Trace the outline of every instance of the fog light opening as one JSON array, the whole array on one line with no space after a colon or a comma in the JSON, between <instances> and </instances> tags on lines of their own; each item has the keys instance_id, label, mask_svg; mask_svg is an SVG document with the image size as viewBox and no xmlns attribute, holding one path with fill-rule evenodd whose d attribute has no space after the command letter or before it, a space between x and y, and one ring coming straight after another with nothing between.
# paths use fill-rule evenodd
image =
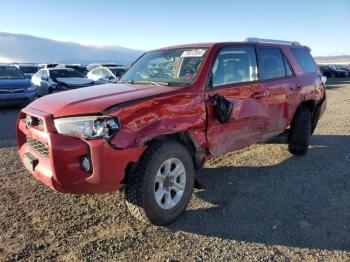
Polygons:
<instances>
[{"instance_id":1,"label":"fog light opening","mask_svg":"<svg viewBox=\"0 0 350 262\"><path fill-rule=\"evenodd\" d=\"M83 170L89 173L92 173L92 169L91 160L89 156L82 156L80 162L82 170Z\"/></svg>"}]
</instances>

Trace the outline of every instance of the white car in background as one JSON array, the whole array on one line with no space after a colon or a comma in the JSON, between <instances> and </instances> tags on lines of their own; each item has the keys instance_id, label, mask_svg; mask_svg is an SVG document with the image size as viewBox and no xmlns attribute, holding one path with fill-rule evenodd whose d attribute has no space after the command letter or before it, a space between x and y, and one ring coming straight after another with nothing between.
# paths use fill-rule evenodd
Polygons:
<instances>
[{"instance_id":1,"label":"white car in background","mask_svg":"<svg viewBox=\"0 0 350 262\"><path fill-rule=\"evenodd\" d=\"M97 83L101 83L99 84L106 83L115 83L119 80L118 77L116 77L110 69L100 66L102 67L97 67L88 72L87 77L92 80L93 80Z\"/></svg>"},{"instance_id":2,"label":"white car in background","mask_svg":"<svg viewBox=\"0 0 350 262\"><path fill-rule=\"evenodd\" d=\"M39 70L31 79L32 86L36 87L38 91L38 96L43 96L49 94L67 90L85 87L91 86L97 84L91 79L89 79L77 71L71 68L67 68L59 66L54 68L44 68Z\"/></svg>"}]
</instances>

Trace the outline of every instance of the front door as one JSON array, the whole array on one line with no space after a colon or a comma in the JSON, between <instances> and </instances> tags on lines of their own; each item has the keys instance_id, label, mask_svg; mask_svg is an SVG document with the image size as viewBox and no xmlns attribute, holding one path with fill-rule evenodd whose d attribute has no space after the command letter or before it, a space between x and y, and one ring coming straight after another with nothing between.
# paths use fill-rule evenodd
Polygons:
<instances>
[{"instance_id":1,"label":"front door","mask_svg":"<svg viewBox=\"0 0 350 262\"><path fill-rule=\"evenodd\" d=\"M210 153L214 155L220 155L259 141L269 125L269 116L266 104L268 97L267 89L262 89L258 81L257 63L256 58L255 47L246 45L240 46L226 46L219 50L213 65L210 78L210 84L206 92L207 120L207 137ZM217 101L213 98L217 95L232 103L232 113L226 123L222 123L218 120L217 107Z\"/></svg>"}]
</instances>

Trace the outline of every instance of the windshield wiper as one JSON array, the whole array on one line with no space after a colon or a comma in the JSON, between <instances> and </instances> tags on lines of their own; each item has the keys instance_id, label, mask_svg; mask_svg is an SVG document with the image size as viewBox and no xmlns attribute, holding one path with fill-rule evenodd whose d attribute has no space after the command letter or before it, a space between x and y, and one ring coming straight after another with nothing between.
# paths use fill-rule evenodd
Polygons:
<instances>
[{"instance_id":1,"label":"windshield wiper","mask_svg":"<svg viewBox=\"0 0 350 262\"><path fill-rule=\"evenodd\" d=\"M150 84L158 86L165 85L169 85L169 83L167 82L149 81L151 80L137 80L132 82L135 84Z\"/></svg>"},{"instance_id":2,"label":"windshield wiper","mask_svg":"<svg viewBox=\"0 0 350 262\"><path fill-rule=\"evenodd\" d=\"M164 82L160 81L142 80L119 80L118 83L138 84L150 84L158 86L164 85L165 86L175 86L182 85L180 86L187 85L190 83L176 82Z\"/></svg>"},{"instance_id":3,"label":"windshield wiper","mask_svg":"<svg viewBox=\"0 0 350 262\"><path fill-rule=\"evenodd\" d=\"M119 83L127 83L132 84L135 82L132 80L120 80L116 82Z\"/></svg>"}]
</instances>

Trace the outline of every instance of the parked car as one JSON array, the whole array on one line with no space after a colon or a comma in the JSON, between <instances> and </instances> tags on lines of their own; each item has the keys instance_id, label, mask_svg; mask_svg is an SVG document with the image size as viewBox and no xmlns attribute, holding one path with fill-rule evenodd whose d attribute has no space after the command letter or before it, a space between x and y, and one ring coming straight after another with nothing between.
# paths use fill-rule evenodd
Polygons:
<instances>
[{"instance_id":1,"label":"parked car","mask_svg":"<svg viewBox=\"0 0 350 262\"><path fill-rule=\"evenodd\" d=\"M335 68L339 70L342 70L347 72L347 76L350 76L350 67L345 65L335 65Z\"/></svg>"},{"instance_id":2,"label":"parked car","mask_svg":"<svg viewBox=\"0 0 350 262\"><path fill-rule=\"evenodd\" d=\"M345 77L347 76L347 72L343 70L340 70L334 67L332 67L328 65L321 65L319 69L322 74L323 75L327 77L333 78L336 77Z\"/></svg>"},{"instance_id":3,"label":"parked car","mask_svg":"<svg viewBox=\"0 0 350 262\"><path fill-rule=\"evenodd\" d=\"M88 65L87 64L86 68L88 71L89 72L94 69L98 67L102 67L103 65L99 63L92 63Z\"/></svg>"},{"instance_id":4,"label":"parked car","mask_svg":"<svg viewBox=\"0 0 350 262\"><path fill-rule=\"evenodd\" d=\"M102 64L98 63L92 63L87 66L88 73L89 72L98 67L105 67L109 69L116 77L120 78L127 70L126 66L122 65L120 65L113 63L106 63Z\"/></svg>"},{"instance_id":5,"label":"parked car","mask_svg":"<svg viewBox=\"0 0 350 262\"><path fill-rule=\"evenodd\" d=\"M127 69L123 67L118 67L114 68L109 68L113 73L113 74L119 78L121 78L126 71L127 71Z\"/></svg>"},{"instance_id":6,"label":"parked car","mask_svg":"<svg viewBox=\"0 0 350 262\"><path fill-rule=\"evenodd\" d=\"M98 83L104 84L105 83L114 83L118 81L120 79L113 74L111 70L105 67L98 67L88 72L87 77L92 80L93 80Z\"/></svg>"},{"instance_id":7,"label":"parked car","mask_svg":"<svg viewBox=\"0 0 350 262\"><path fill-rule=\"evenodd\" d=\"M37 89L31 85L30 80L25 78L23 72L13 65L0 65L0 104L5 105L15 103L26 103L30 102L34 100L37 94Z\"/></svg>"},{"instance_id":8,"label":"parked car","mask_svg":"<svg viewBox=\"0 0 350 262\"><path fill-rule=\"evenodd\" d=\"M47 68L41 69L33 76L31 81L33 85L37 87L38 91L38 95L41 96L62 91L84 87L90 86L95 84L94 80L89 79L81 74L75 70L70 68L60 67L62 68Z\"/></svg>"},{"instance_id":9,"label":"parked car","mask_svg":"<svg viewBox=\"0 0 350 262\"><path fill-rule=\"evenodd\" d=\"M177 219L185 210L193 190L196 172L206 160L255 143L267 140L288 130L288 148L291 154L302 155L307 153L310 137L326 107L325 87L321 80L320 73L310 53L310 49L295 42L250 39L246 42L196 44L170 47L145 53L132 65L117 84L109 84L64 92L40 98L21 111L17 127L20 160L34 176L48 186L61 192L85 194L111 192L125 187L126 203L131 213L140 220L160 225L166 225Z\"/></svg>"},{"instance_id":10,"label":"parked car","mask_svg":"<svg viewBox=\"0 0 350 262\"><path fill-rule=\"evenodd\" d=\"M337 70L341 72L341 77L347 77L349 72L345 69L338 68L340 67L337 65L331 64L333 65L330 65L328 66L334 70Z\"/></svg>"},{"instance_id":11,"label":"parked car","mask_svg":"<svg viewBox=\"0 0 350 262\"><path fill-rule=\"evenodd\" d=\"M31 78L39 69L37 65L35 64L30 64L26 63L28 64L15 64L16 67L21 70L26 78L31 79Z\"/></svg>"},{"instance_id":12,"label":"parked car","mask_svg":"<svg viewBox=\"0 0 350 262\"><path fill-rule=\"evenodd\" d=\"M70 68L74 69L80 73L85 76L86 74L87 76L88 70L85 68L87 67L79 64L66 64L65 66L66 68Z\"/></svg>"},{"instance_id":13,"label":"parked car","mask_svg":"<svg viewBox=\"0 0 350 262\"><path fill-rule=\"evenodd\" d=\"M58 66L60 64L56 63L49 63L45 64L38 64L38 67L41 68L54 68Z\"/></svg>"},{"instance_id":14,"label":"parked car","mask_svg":"<svg viewBox=\"0 0 350 262\"><path fill-rule=\"evenodd\" d=\"M127 70L124 66L116 64L102 64L102 66L107 67L116 77L120 78Z\"/></svg>"}]
</instances>

